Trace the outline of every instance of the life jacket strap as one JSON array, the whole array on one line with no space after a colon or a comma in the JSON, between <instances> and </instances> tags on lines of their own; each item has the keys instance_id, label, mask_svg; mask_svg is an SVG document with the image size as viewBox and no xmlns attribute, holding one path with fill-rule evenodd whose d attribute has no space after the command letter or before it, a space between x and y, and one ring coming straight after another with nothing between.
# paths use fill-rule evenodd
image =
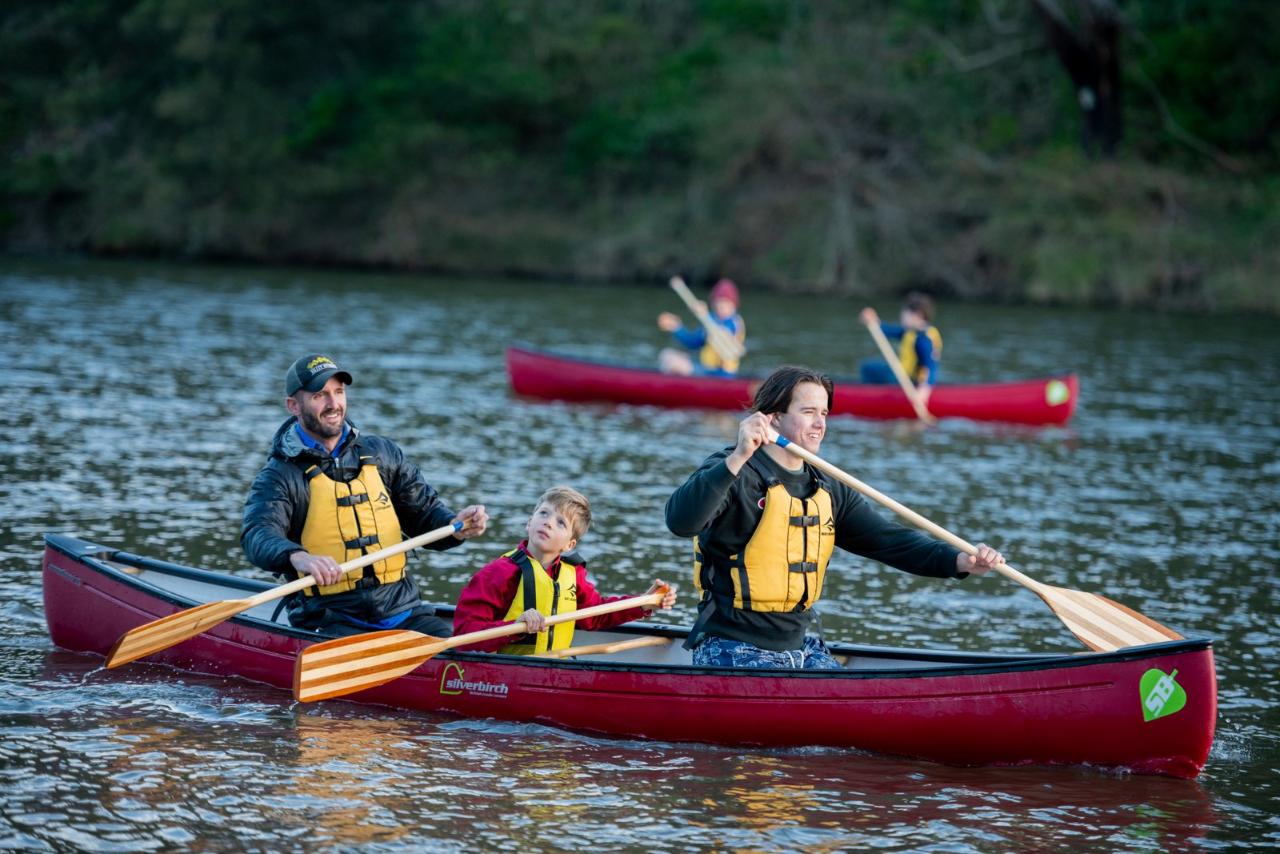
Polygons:
<instances>
[{"instance_id":1,"label":"life jacket strap","mask_svg":"<svg viewBox=\"0 0 1280 854\"><path fill-rule=\"evenodd\" d=\"M707 589L699 606L698 614L682 646L686 650L692 650L702 642L705 632L705 627L716 611L718 602L724 602L723 606L727 612L733 606L731 601L726 602L719 596Z\"/></svg>"},{"instance_id":2,"label":"life jacket strap","mask_svg":"<svg viewBox=\"0 0 1280 854\"><path fill-rule=\"evenodd\" d=\"M375 544L379 542L379 538L373 534L344 541L344 544L347 549L360 549L366 546Z\"/></svg>"},{"instance_id":3,"label":"life jacket strap","mask_svg":"<svg viewBox=\"0 0 1280 854\"><path fill-rule=\"evenodd\" d=\"M357 493L336 498L336 504L341 507L349 507L364 503L370 499L368 493Z\"/></svg>"},{"instance_id":4,"label":"life jacket strap","mask_svg":"<svg viewBox=\"0 0 1280 854\"><path fill-rule=\"evenodd\" d=\"M817 572L818 566L817 562L806 561L791 563L788 566L788 570L793 573L804 573Z\"/></svg>"}]
</instances>

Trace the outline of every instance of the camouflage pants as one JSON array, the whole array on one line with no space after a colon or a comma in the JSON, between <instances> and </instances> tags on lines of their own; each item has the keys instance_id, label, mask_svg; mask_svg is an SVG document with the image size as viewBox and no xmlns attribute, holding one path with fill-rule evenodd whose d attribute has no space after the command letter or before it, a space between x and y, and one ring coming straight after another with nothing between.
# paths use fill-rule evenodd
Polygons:
<instances>
[{"instance_id":1,"label":"camouflage pants","mask_svg":"<svg viewBox=\"0 0 1280 854\"><path fill-rule=\"evenodd\" d=\"M784 651L766 650L745 642L712 636L708 636L692 652L692 664L700 666L799 669L839 669L843 666L833 657L823 641L818 637L806 636L801 649Z\"/></svg>"}]
</instances>

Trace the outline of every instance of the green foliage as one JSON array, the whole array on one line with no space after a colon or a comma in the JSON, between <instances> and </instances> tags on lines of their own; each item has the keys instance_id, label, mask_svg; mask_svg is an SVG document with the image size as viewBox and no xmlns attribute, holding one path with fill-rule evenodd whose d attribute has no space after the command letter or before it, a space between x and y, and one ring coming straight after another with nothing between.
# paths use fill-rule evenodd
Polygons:
<instances>
[{"instance_id":1,"label":"green foliage","mask_svg":"<svg viewBox=\"0 0 1280 854\"><path fill-rule=\"evenodd\" d=\"M1276 222L1280 75L1269 53L1280 40L1270 0L1126 0L1127 152L1115 167L1094 167L1069 155L1080 130L1075 96L1024 0L874 0L864 3L756 0L519 0L274 4L235 0L10 0L0 31L0 245L420 266L489 272L661 278L677 268L710 276L724 271L779 286L869 292L922 284L953 295L981 298L1157 300L1170 270L1199 271L1199 287L1257 294L1251 278L1275 272L1268 249ZM1217 164L1229 161L1244 171L1225 177ZM1160 233L1157 252L1140 235ZM1150 193L1165 199L1153 216Z\"/></svg>"}]
</instances>

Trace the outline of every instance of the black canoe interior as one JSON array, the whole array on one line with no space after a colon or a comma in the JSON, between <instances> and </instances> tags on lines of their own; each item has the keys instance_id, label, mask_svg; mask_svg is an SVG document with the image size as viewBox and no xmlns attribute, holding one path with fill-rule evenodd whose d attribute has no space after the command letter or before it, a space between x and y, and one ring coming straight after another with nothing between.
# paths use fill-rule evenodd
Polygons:
<instances>
[{"instance_id":1,"label":"black canoe interior","mask_svg":"<svg viewBox=\"0 0 1280 854\"><path fill-rule=\"evenodd\" d=\"M1181 647L1196 649L1208 646L1212 640L1204 636L1105 653L1083 651L1036 653L997 653L909 649L861 645L827 641L832 650L850 672L873 672L880 676L919 674L921 670L988 672L1079 665L1083 660L1120 660L1174 652ZM277 585L264 580L211 572L113 549L66 535L46 535L47 546L103 573L128 582L182 608L219 600L247 598ZM566 662L590 661L594 667L643 664L665 668L691 665L689 653L681 647L688 628L636 622L605 632L574 632L574 647L633 640L646 636L657 636L671 641L663 645L573 657ZM256 606L234 618L280 633L315 639L317 634L291 628L283 612L276 614L279 599ZM447 620L452 614L453 606L437 605L437 613ZM803 671L804 675L819 675L825 671ZM465 656L485 653L446 653Z\"/></svg>"}]
</instances>

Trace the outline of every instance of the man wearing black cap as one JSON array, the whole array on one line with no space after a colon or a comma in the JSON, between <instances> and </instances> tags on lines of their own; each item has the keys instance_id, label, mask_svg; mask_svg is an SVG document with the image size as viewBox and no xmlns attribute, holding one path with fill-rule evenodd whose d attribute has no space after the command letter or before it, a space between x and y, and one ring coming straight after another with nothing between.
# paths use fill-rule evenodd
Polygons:
<instances>
[{"instance_id":1,"label":"man wearing black cap","mask_svg":"<svg viewBox=\"0 0 1280 854\"><path fill-rule=\"evenodd\" d=\"M456 521L464 523L461 531L428 547L439 550L484 533L488 518L483 505L470 505L455 515L395 443L382 437L360 433L346 418L346 389L353 377L326 354L308 354L293 362L285 377L286 406L291 415L276 432L267 462L256 476L245 504L241 542L250 560L266 570L290 578L312 575L318 583L287 600L292 625L340 635L390 628L410 629L438 637L449 636L451 627L422 602L416 585L405 571L406 557L402 554L375 563L352 577L341 572L339 564Z\"/></svg>"}]
</instances>

